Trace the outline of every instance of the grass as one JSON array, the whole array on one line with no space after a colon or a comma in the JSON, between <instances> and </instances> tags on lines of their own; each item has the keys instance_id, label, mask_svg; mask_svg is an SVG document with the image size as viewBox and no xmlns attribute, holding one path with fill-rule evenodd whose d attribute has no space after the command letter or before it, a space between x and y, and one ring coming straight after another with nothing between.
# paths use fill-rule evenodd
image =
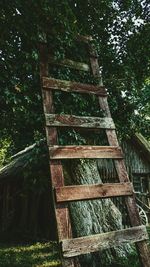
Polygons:
<instances>
[{"instance_id":1,"label":"grass","mask_svg":"<svg viewBox=\"0 0 150 267\"><path fill-rule=\"evenodd\" d=\"M57 245L55 242L51 242L41 243L38 242L34 244L22 245L18 245L0 244L0 267L59 267L61 266L59 258L58 250ZM130 255L129 259L118 259L117 262L112 265L106 266L109 267L128 267L130 266L135 267L139 267L139 263L138 258L136 252L131 255ZM150 237L150 228L148 228L149 235Z\"/></svg>"},{"instance_id":2,"label":"grass","mask_svg":"<svg viewBox=\"0 0 150 267\"><path fill-rule=\"evenodd\" d=\"M49 242L45 243L37 243L30 245L11 245L0 245L0 267L59 267L60 265L59 257L57 247L55 243L53 242Z\"/></svg>"}]
</instances>

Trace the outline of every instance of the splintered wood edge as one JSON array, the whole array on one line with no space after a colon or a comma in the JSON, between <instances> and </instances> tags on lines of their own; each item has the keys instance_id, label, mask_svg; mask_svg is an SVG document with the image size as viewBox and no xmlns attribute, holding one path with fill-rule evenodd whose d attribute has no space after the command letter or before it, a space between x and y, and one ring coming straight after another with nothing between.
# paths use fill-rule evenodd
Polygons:
<instances>
[{"instance_id":1,"label":"splintered wood edge","mask_svg":"<svg viewBox=\"0 0 150 267\"><path fill-rule=\"evenodd\" d=\"M115 125L112 118L106 117L102 118L98 117L92 117L78 116L63 114L45 114L46 122L46 126L65 127L75 127L99 129L115 129Z\"/></svg>"}]
</instances>

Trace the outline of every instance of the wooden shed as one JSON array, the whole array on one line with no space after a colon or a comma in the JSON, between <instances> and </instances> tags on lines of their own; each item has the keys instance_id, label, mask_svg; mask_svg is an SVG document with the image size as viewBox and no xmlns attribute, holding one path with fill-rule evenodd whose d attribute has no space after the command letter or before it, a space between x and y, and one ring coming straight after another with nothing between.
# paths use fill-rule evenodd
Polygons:
<instances>
[{"instance_id":1,"label":"wooden shed","mask_svg":"<svg viewBox=\"0 0 150 267\"><path fill-rule=\"evenodd\" d=\"M147 218L146 220L150 223L150 144L141 134L137 133L136 134L131 137L131 138L127 140L123 140L121 145L124 153L127 170L131 181L133 182L134 188L136 195L136 199L139 206L141 215L145 216L146 214ZM116 179L117 181L117 175L115 170L114 165L112 160L108 160L110 161L103 159L105 160L99 160L98 164L99 170L101 177L103 180L103 182L110 182L115 180Z\"/></svg>"},{"instance_id":2,"label":"wooden shed","mask_svg":"<svg viewBox=\"0 0 150 267\"><path fill-rule=\"evenodd\" d=\"M55 224L51 202L50 185L47 148L44 140L42 140L39 144L35 144L27 148L13 156L11 162L0 170L0 238L20 239L24 238L31 239L55 239L54 224ZM142 216L148 215L146 223L150 222L150 145L141 134L136 134L128 140L122 142L122 147L125 154L125 158L126 164L130 178L133 182L136 195L137 202L141 209L140 211ZM110 182L116 180L116 174L113 161L100 159L98 163L99 172L103 182ZM119 200L116 204L121 208Z\"/></svg>"},{"instance_id":3,"label":"wooden shed","mask_svg":"<svg viewBox=\"0 0 150 267\"><path fill-rule=\"evenodd\" d=\"M0 170L0 236L1 240L12 240L16 241L25 240L51 239L51 240L55 238L54 227L54 220L53 211L51 203L50 184L47 146L43 140L38 144L34 144L21 151L12 157L12 161Z\"/></svg>"}]
</instances>

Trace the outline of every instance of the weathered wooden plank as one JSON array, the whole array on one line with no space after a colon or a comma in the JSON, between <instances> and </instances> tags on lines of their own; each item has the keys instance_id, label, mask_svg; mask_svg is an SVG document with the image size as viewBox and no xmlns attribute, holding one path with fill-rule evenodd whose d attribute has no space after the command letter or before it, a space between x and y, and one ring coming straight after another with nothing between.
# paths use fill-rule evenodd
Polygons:
<instances>
[{"instance_id":1,"label":"weathered wooden plank","mask_svg":"<svg viewBox=\"0 0 150 267\"><path fill-rule=\"evenodd\" d=\"M43 77L43 88L47 89L60 90L67 92L73 92L84 93L93 94L101 96L107 96L107 94L106 90L104 86L98 86L87 84L85 84L74 82L63 80L55 79L53 78Z\"/></svg>"},{"instance_id":2,"label":"weathered wooden plank","mask_svg":"<svg viewBox=\"0 0 150 267\"><path fill-rule=\"evenodd\" d=\"M93 39L93 37L91 36L77 35L76 39L77 41L87 43L92 41Z\"/></svg>"},{"instance_id":3,"label":"weathered wooden plank","mask_svg":"<svg viewBox=\"0 0 150 267\"><path fill-rule=\"evenodd\" d=\"M51 159L64 159L83 158L109 158L113 159L118 158L116 159L121 159L123 158L121 149L119 148L121 147L113 146L87 146L89 145L83 146L58 146L54 145L56 146L49 146L49 154Z\"/></svg>"},{"instance_id":4,"label":"weathered wooden plank","mask_svg":"<svg viewBox=\"0 0 150 267\"><path fill-rule=\"evenodd\" d=\"M75 201L93 199L104 198L121 196L125 196L132 195L133 193L133 187L131 183L111 183L109 184L101 184L85 185L69 186L59 187L55 188L56 197L56 201L59 203L62 202Z\"/></svg>"},{"instance_id":5,"label":"weathered wooden plank","mask_svg":"<svg viewBox=\"0 0 150 267\"><path fill-rule=\"evenodd\" d=\"M141 222L138 210L136 205L135 194L133 194L133 195L126 198L125 197L125 201L127 208L130 220L132 226L137 226L141 224ZM137 251L138 251L140 260L143 267L150 267L150 260L149 262L150 256L150 250L146 241L143 241L136 243ZM115 160L115 165L120 182L126 182L130 181L126 170L125 164L123 160ZM99 70L100 70L97 58L91 56L90 60L91 64L91 67L93 74L96 79L97 77L99 81L99 85L103 85L101 74ZM109 145L114 146L118 146L118 142L115 130L109 130L107 128L106 132L109 144ZM104 115L107 117L111 117L111 115L109 107L107 100L107 98L100 98L99 96L99 100L100 108L104 111ZM92 55L91 51L95 49L94 47L89 44L89 51Z\"/></svg>"},{"instance_id":6,"label":"weathered wooden plank","mask_svg":"<svg viewBox=\"0 0 150 267\"><path fill-rule=\"evenodd\" d=\"M78 70L88 72L90 71L90 68L88 64L80 62L77 62L66 58L66 59L59 60L54 58L54 57L49 56L48 60L49 62L49 63L59 66L61 66L69 68Z\"/></svg>"},{"instance_id":7,"label":"weathered wooden plank","mask_svg":"<svg viewBox=\"0 0 150 267\"><path fill-rule=\"evenodd\" d=\"M143 226L139 226L122 230L115 231L89 236L76 238L68 240L62 240L62 248L63 256L67 258L85 254L98 251L102 251L102 250L115 247L125 243L131 243L138 242L144 240L148 240L148 236L145 225L141 225Z\"/></svg>"},{"instance_id":8,"label":"weathered wooden plank","mask_svg":"<svg viewBox=\"0 0 150 267\"><path fill-rule=\"evenodd\" d=\"M106 129L115 129L115 126L113 121L112 118L108 118L90 117L84 117L71 115L53 114L45 114L46 120L46 125L49 126L53 126L75 127L95 128Z\"/></svg>"}]
</instances>

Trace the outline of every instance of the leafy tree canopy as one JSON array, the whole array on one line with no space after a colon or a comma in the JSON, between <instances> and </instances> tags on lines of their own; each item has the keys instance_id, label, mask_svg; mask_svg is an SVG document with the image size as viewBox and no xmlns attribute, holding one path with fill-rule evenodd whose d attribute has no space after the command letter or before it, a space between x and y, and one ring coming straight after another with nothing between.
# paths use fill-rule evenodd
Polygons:
<instances>
[{"instance_id":1,"label":"leafy tree canopy","mask_svg":"<svg viewBox=\"0 0 150 267\"><path fill-rule=\"evenodd\" d=\"M76 48L74 39L78 33L82 34L91 35L96 39L96 44L100 58L104 82L108 88L110 95L110 104L114 119L120 132L127 134L129 130L134 131L138 129L148 136L149 132L147 120L149 115L150 107L149 72L149 45L148 4L146 0L140 1L141 0L114 1L110 0L100 1L85 1L81 0L77 1L66 0L60 1L45 0L29 1L13 0L15 1L1 1L0 5L1 9L1 14L0 18L1 26L0 48L1 70L0 85L1 95L0 101L1 111L1 123L0 127L1 145L8 149L8 143L11 143L11 150L8 154L12 154L39 139L44 135L44 123L40 88L39 71L38 42L47 39L50 50L54 52L55 57L64 57L64 51L68 48L68 54L75 59L79 53L81 56L80 49ZM71 79L75 77L69 70L64 71L55 69L54 74L62 78ZM74 97L75 109L87 107L86 112L90 114L90 109L86 102L82 101L79 97ZM57 94L57 101L61 109L64 103L62 98ZM71 109L67 98L66 105L66 111ZM81 73L81 79L88 80L90 77L84 77ZM97 113L96 109L92 108L95 115Z\"/></svg>"}]
</instances>

